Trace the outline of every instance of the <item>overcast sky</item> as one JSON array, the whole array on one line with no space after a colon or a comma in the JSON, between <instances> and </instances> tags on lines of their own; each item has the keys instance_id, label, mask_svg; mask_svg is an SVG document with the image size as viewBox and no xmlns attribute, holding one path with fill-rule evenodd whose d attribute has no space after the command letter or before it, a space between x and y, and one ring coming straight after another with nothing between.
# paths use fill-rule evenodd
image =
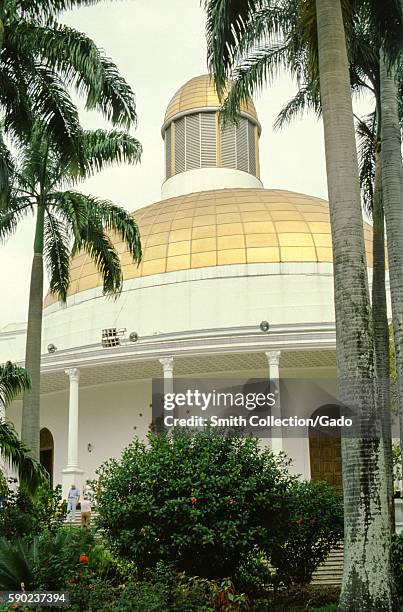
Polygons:
<instances>
[{"instance_id":1,"label":"overcast sky","mask_svg":"<svg viewBox=\"0 0 403 612\"><path fill-rule=\"evenodd\" d=\"M85 32L113 59L136 93L139 128L133 132L141 142L144 150L141 164L135 167L123 166L111 169L87 181L81 188L87 192L110 199L132 210L159 200L161 184L163 180L163 144L160 131L166 107L171 97L182 84L192 77L206 72L205 18L199 0L128 0L116 2L105 2L93 7L83 8L67 13L63 19L67 24ZM282 106L296 93L296 86L284 75L258 94L254 100L263 130L260 143L261 177L265 188L281 188L327 198L322 124L313 116L305 115L302 119L279 132L272 129L274 121ZM15 236L4 246L0 246L0 286L2 290L0 302L0 329L10 323L26 320L33 238L33 221L29 220L23 224ZM107 127L100 115L82 113L82 123L87 128ZM367 100L359 100L359 112L369 112L370 106Z\"/></svg>"}]
</instances>

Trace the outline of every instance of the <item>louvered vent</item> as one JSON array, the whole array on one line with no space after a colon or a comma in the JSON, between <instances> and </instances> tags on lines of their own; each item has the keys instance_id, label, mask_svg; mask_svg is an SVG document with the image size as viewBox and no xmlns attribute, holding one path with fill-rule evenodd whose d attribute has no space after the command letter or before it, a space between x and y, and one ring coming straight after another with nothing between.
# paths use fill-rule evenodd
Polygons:
<instances>
[{"instance_id":1,"label":"louvered vent","mask_svg":"<svg viewBox=\"0 0 403 612\"><path fill-rule=\"evenodd\" d=\"M171 132L172 128L168 128L165 133L166 147L166 174L167 178L171 176L171 159L173 152L175 156L174 170L176 174L192 169L217 167L217 145L216 112L203 112L186 115L174 121L174 138ZM256 134L254 124L244 117L240 117L237 124L227 123L221 126L221 166L225 168L238 169L256 175ZM171 145L174 140L174 147Z\"/></svg>"},{"instance_id":2,"label":"louvered vent","mask_svg":"<svg viewBox=\"0 0 403 612\"><path fill-rule=\"evenodd\" d=\"M172 142L171 137L171 125L169 125L169 126L165 132L165 151L166 173L166 178L168 179L171 175L171 146Z\"/></svg>"},{"instance_id":3,"label":"louvered vent","mask_svg":"<svg viewBox=\"0 0 403 612\"><path fill-rule=\"evenodd\" d=\"M200 114L194 114L186 116L186 170L200 168Z\"/></svg>"},{"instance_id":4,"label":"louvered vent","mask_svg":"<svg viewBox=\"0 0 403 612\"><path fill-rule=\"evenodd\" d=\"M227 123L221 126L221 162L223 167L232 168L236 168L236 126L231 123Z\"/></svg>"},{"instance_id":5,"label":"louvered vent","mask_svg":"<svg viewBox=\"0 0 403 612\"><path fill-rule=\"evenodd\" d=\"M236 127L236 165L237 169L248 172L249 171L248 154L248 121L244 118L240 118L238 123Z\"/></svg>"},{"instance_id":6,"label":"louvered vent","mask_svg":"<svg viewBox=\"0 0 403 612\"><path fill-rule=\"evenodd\" d=\"M249 157L249 172L254 175L256 175L256 150L255 131L255 127L252 123L248 121L248 135Z\"/></svg>"},{"instance_id":7,"label":"louvered vent","mask_svg":"<svg viewBox=\"0 0 403 612\"><path fill-rule=\"evenodd\" d=\"M254 126L248 119L241 117L237 124L224 124L221 128L221 164L223 167L237 169L256 175L255 129Z\"/></svg>"},{"instance_id":8,"label":"louvered vent","mask_svg":"<svg viewBox=\"0 0 403 612\"><path fill-rule=\"evenodd\" d=\"M185 171L185 116L175 121L175 174Z\"/></svg>"},{"instance_id":9,"label":"louvered vent","mask_svg":"<svg viewBox=\"0 0 403 612\"><path fill-rule=\"evenodd\" d=\"M216 118L215 113L200 113L201 129L201 167L216 167Z\"/></svg>"}]
</instances>

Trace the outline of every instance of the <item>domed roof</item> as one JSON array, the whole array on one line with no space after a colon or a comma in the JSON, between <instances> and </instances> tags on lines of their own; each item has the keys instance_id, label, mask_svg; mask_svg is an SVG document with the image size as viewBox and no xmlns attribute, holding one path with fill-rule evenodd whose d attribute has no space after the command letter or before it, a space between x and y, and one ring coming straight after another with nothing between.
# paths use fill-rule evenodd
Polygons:
<instances>
[{"instance_id":1,"label":"domed roof","mask_svg":"<svg viewBox=\"0 0 403 612\"><path fill-rule=\"evenodd\" d=\"M199 192L164 200L139 209L133 213L140 230L144 256L140 266L133 264L125 245L117 239L113 241L120 255L124 280L168 272L214 266L237 264L290 262L297 263L319 263L332 261L331 235L328 204L325 200L289 191L239 188ZM103 285L101 279L88 255L81 253L74 257L71 264L71 284L68 296ZM368 265L372 267L372 227L365 222L364 231ZM49 294L44 302L46 307L57 300Z\"/></svg>"},{"instance_id":2,"label":"domed roof","mask_svg":"<svg viewBox=\"0 0 403 612\"><path fill-rule=\"evenodd\" d=\"M194 109L209 108L218 108L222 106L217 95L214 83L209 74L207 74L195 77L186 82L174 95L168 105L165 115L164 124L177 115ZM248 98L247 102L242 103L240 108L242 112L246 113L258 122L257 114L252 99Z\"/></svg>"}]
</instances>

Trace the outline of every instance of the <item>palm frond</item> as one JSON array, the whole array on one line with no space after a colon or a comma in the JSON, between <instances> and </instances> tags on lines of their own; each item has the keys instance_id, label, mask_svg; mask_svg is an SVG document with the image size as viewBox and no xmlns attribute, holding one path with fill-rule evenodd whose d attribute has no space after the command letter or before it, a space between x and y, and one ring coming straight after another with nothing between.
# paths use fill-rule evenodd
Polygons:
<instances>
[{"instance_id":1,"label":"palm frond","mask_svg":"<svg viewBox=\"0 0 403 612\"><path fill-rule=\"evenodd\" d=\"M1 215L3 206L7 204L10 195L11 187L11 177L14 169L14 165L11 154L9 150L4 141L1 131L0 132L0 217Z\"/></svg>"},{"instance_id":2,"label":"palm frond","mask_svg":"<svg viewBox=\"0 0 403 612\"><path fill-rule=\"evenodd\" d=\"M378 47L383 46L387 59L391 65L396 62L401 55L403 46L403 16L401 0L363 0L362 4L367 10L367 14L373 30L378 38Z\"/></svg>"},{"instance_id":3,"label":"palm frond","mask_svg":"<svg viewBox=\"0 0 403 612\"><path fill-rule=\"evenodd\" d=\"M85 225L87 218L87 212L85 202L79 193L74 191L57 191L50 194L47 203L47 209L62 219L70 227L72 235L77 243L80 241L81 233Z\"/></svg>"},{"instance_id":4,"label":"palm frond","mask_svg":"<svg viewBox=\"0 0 403 612\"><path fill-rule=\"evenodd\" d=\"M6 205L0 211L0 242L6 241L10 236L14 234L17 229L19 223L29 212L33 213L33 207L29 198L24 196L14 196L12 193Z\"/></svg>"},{"instance_id":5,"label":"palm frond","mask_svg":"<svg viewBox=\"0 0 403 612\"><path fill-rule=\"evenodd\" d=\"M222 111L222 115L224 122L227 120L233 121L237 119L241 103L247 99L256 90L263 87L264 83L275 75L282 66L286 65L288 51L285 44L275 44L268 47L263 48L257 52L245 58L239 66L234 70L233 78L233 82L229 90L227 97L224 101Z\"/></svg>"},{"instance_id":6,"label":"palm frond","mask_svg":"<svg viewBox=\"0 0 403 612\"><path fill-rule=\"evenodd\" d=\"M103 225L93 218L88 218L86 226L83 230L79 241L74 244L72 251L72 256L79 251L84 251L88 253L102 278L103 284L103 291L105 295L116 297L120 295L123 284L123 279L119 256L111 240L104 231Z\"/></svg>"},{"instance_id":7,"label":"palm frond","mask_svg":"<svg viewBox=\"0 0 403 612\"><path fill-rule=\"evenodd\" d=\"M48 481L49 476L41 464L30 456L28 447L20 440L12 424L8 422L0 422L0 453L3 458L13 469L17 471L20 483L29 490L33 492L40 485Z\"/></svg>"},{"instance_id":8,"label":"palm frond","mask_svg":"<svg viewBox=\"0 0 403 612\"><path fill-rule=\"evenodd\" d=\"M137 119L134 93L110 58L103 56L93 41L83 33L77 31L64 25L56 23L45 26L39 25L21 20L10 28L10 43L21 57L31 54L44 64L48 70L54 71L67 87L74 84L78 93L86 99L86 108L99 110L109 120L115 125L129 127L136 124Z\"/></svg>"},{"instance_id":9,"label":"palm frond","mask_svg":"<svg viewBox=\"0 0 403 612\"><path fill-rule=\"evenodd\" d=\"M208 52L208 63L210 71L214 75L217 91L220 99L225 91L227 81L234 63L235 50L239 39L243 34L250 20L259 8L264 8L267 3L262 0L205 0L204 6L207 14L206 33Z\"/></svg>"},{"instance_id":10,"label":"palm frond","mask_svg":"<svg viewBox=\"0 0 403 612\"><path fill-rule=\"evenodd\" d=\"M31 378L25 369L9 361L4 364L0 365L0 403L4 406L6 406L10 403L22 392L31 388Z\"/></svg>"},{"instance_id":11,"label":"palm frond","mask_svg":"<svg viewBox=\"0 0 403 612\"><path fill-rule=\"evenodd\" d=\"M66 228L66 225L59 220L56 216L51 214L47 208L46 212L44 230L44 256L50 282L50 292L58 297L61 301L65 302L67 297L67 293L70 282L70 247L71 239Z\"/></svg>"},{"instance_id":12,"label":"palm frond","mask_svg":"<svg viewBox=\"0 0 403 612\"><path fill-rule=\"evenodd\" d=\"M114 204L107 200L102 200L88 195L84 196L86 203L87 217L90 221L94 221L96 225L100 225L108 231L117 234L121 240L125 243L132 257L134 263L140 263L142 256L142 250L139 229L133 217L123 208Z\"/></svg>"},{"instance_id":13,"label":"palm frond","mask_svg":"<svg viewBox=\"0 0 403 612\"><path fill-rule=\"evenodd\" d=\"M46 176L49 172L49 157L50 145L49 138L45 126L36 121L32 128L29 141L20 143L16 156L16 167L14 175L14 186L16 190L30 193L33 197L38 196L41 188L45 187L46 181Z\"/></svg>"},{"instance_id":14,"label":"palm frond","mask_svg":"<svg viewBox=\"0 0 403 612\"><path fill-rule=\"evenodd\" d=\"M19 0L15 8L16 14L24 18L41 19L47 19L51 17L56 17L63 12L71 9L99 4L103 0Z\"/></svg>"},{"instance_id":15,"label":"palm frond","mask_svg":"<svg viewBox=\"0 0 403 612\"><path fill-rule=\"evenodd\" d=\"M319 118L321 114L320 92L318 87L313 87L309 85L302 86L294 97L282 109L276 119L274 126L275 129L279 129L288 124L293 120L300 116L307 110L313 110Z\"/></svg>"},{"instance_id":16,"label":"palm frond","mask_svg":"<svg viewBox=\"0 0 403 612\"><path fill-rule=\"evenodd\" d=\"M376 117L374 112L364 119L358 119L356 125L357 145L357 149L359 165L359 172L360 184L363 201L365 208L369 215L372 215L374 195L375 174L376 154L376 148L379 144L376 137Z\"/></svg>"},{"instance_id":17,"label":"palm frond","mask_svg":"<svg viewBox=\"0 0 403 612\"><path fill-rule=\"evenodd\" d=\"M135 127L137 123L135 96L131 88L122 76L121 76L117 67L109 58L104 56L100 59L103 70L103 83L99 99L93 107L87 103L87 109L93 108L100 111L114 125L126 128Z\"/></svg>"},{"instance_id":18,"label":"palm frond","mask_svg":"<svg viewBox=\"0 0 403 612\"><path fill-rule=\"evenodd\" d=\"M8 41L22 58L29 54L45 65L47 69L56 72L65 85L69 86L74 83L79 93L86 94L89 106L93 106L99 98L102 89L103 75L103 69L100 59L100 53L94 42L83 33L62 24L55 23L51 25L42 26L29 21L22 20L11 24L8 29Z\"/></svg>"},{"instance_id":19,"label":"palm frond","mask_svg":"<svg viewBox=\"0 0 403 612\"><path fill-rule=\"evenodd\" d=\"M35 542L28 542L23 539L17 539L10 541L4 538L0 538L0 589L20 591L22 582L27 590L33 588L33 568L36 555L36 547Z\"/></svg>"},{"instance_id":20,"label":"palm frond","mask_svg":"<svg viewBox=\"0 0 403 612\"><path fill-rule=\"evenodd\" d=\"M31 104L27 91L28 87L25 74L21 64L15 57L9 57L7 47L3 47L0 65L0 105L2 110L3 120L3 127L5 134L14 133L19 136L23 135L28 136L33 122L33 118Z\"/></svg>"},{"instance_id":21,"label":"palm frond","mask_svg":"<svg viewBox=\"0 0 403 612\"><path fill-rule=\"evenodd\" d=\"M134 164L140 161L142 151L142 147L138 140L127 133L115 130L109 131L99 129L94 131L87 131L83 132L82 136L85 161L85 177L90 176L95 173L101 171L108 166L117 163L123 163Z\"/></svg>"},{"instance_id":22,"label":"palm frond","mask_svg":"<svg viewBox=\"0 0 403 612\"><path fill-rule=\"evenodd\" d=\"M35 64L32 81L29 87L29 95L32 102L32 110L50 135L61 152L64 158L82 160L82 155L80 139L81 129L77 110L62 82L52 70L40 64Z\"/></svg>"}]
</instances>

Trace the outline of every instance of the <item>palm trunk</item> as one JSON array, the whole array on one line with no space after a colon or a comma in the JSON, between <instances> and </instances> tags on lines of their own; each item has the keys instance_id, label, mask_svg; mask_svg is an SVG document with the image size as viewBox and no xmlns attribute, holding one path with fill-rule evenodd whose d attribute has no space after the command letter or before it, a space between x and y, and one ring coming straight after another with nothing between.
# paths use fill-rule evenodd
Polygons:
<instances>
[{"instance_id":1,"label":"palm trunk","mask_svg":"<svg viewBox=\"0 0 403 612\"><path fill-rule=\"evenodd\" d=\"M400 415L400 447L403 451L403 221L401 143L397 96L397 87L393 71L388 70L381 50L380 68L382 123L382 176L383 196L388 246L388 256L393 325L394 330L395 359L397 378L397 387ZM402 474L403 472L403 452L402 453Z\"/></svg>"},{"instance_id":2,"label":"palm trunk","mask_svg":"<svg viewBox=\"0 0 403 612\"><path fill-rule=\"evenodd\" d=\"M387 302L385 280L385 250L384 215L382 197L382 169L380 151L376 149L375 182L373 208L373 270L372 293L372 317L374 341L374 354L376 389L376 399L379 412L381 416L385 453L391 532L395 531L394 492L391 423L389 374L390 368L389 341L389 329L387 313ZM378 123L381 115L378 111Z\"/></svg>"},{"instance_id":3,"label":"palm trunk","mask_svg":"<svg viewBox=\"0 0 403 612\"><path fill-rule=\"evenodd\" d=\"M32 457L39 460L40 450L40 377L41 355L42 320L43 284L43 252L44 230L44 205L38 205L37 214L33 260L32 264L26 344L25 367L32 378L32 390L24 392L23 401L22 424L21 439L30 449Z\"/></svg>"},{"instance_id":4,"label":"palm trunk","mask_svg":"<svg viewBox=\"0 0 403 612\"><path fill-rule=\"evenodd\" d=\"M323 115L327 172L333 251L337 361L340 397L359 416L363 427L368 427L372 420L376 423L376 409L373 391L373 349L369 295L364 244L357 157L354 130L349 71L342 13L340 0L316 0L321 101ZM354 612L392 609L390 559L390 532L386 482L384 448L379 438L344 438L342 443L344 504L345 513L344 566L340 610Z\"/></svg>"}]
</instances>

